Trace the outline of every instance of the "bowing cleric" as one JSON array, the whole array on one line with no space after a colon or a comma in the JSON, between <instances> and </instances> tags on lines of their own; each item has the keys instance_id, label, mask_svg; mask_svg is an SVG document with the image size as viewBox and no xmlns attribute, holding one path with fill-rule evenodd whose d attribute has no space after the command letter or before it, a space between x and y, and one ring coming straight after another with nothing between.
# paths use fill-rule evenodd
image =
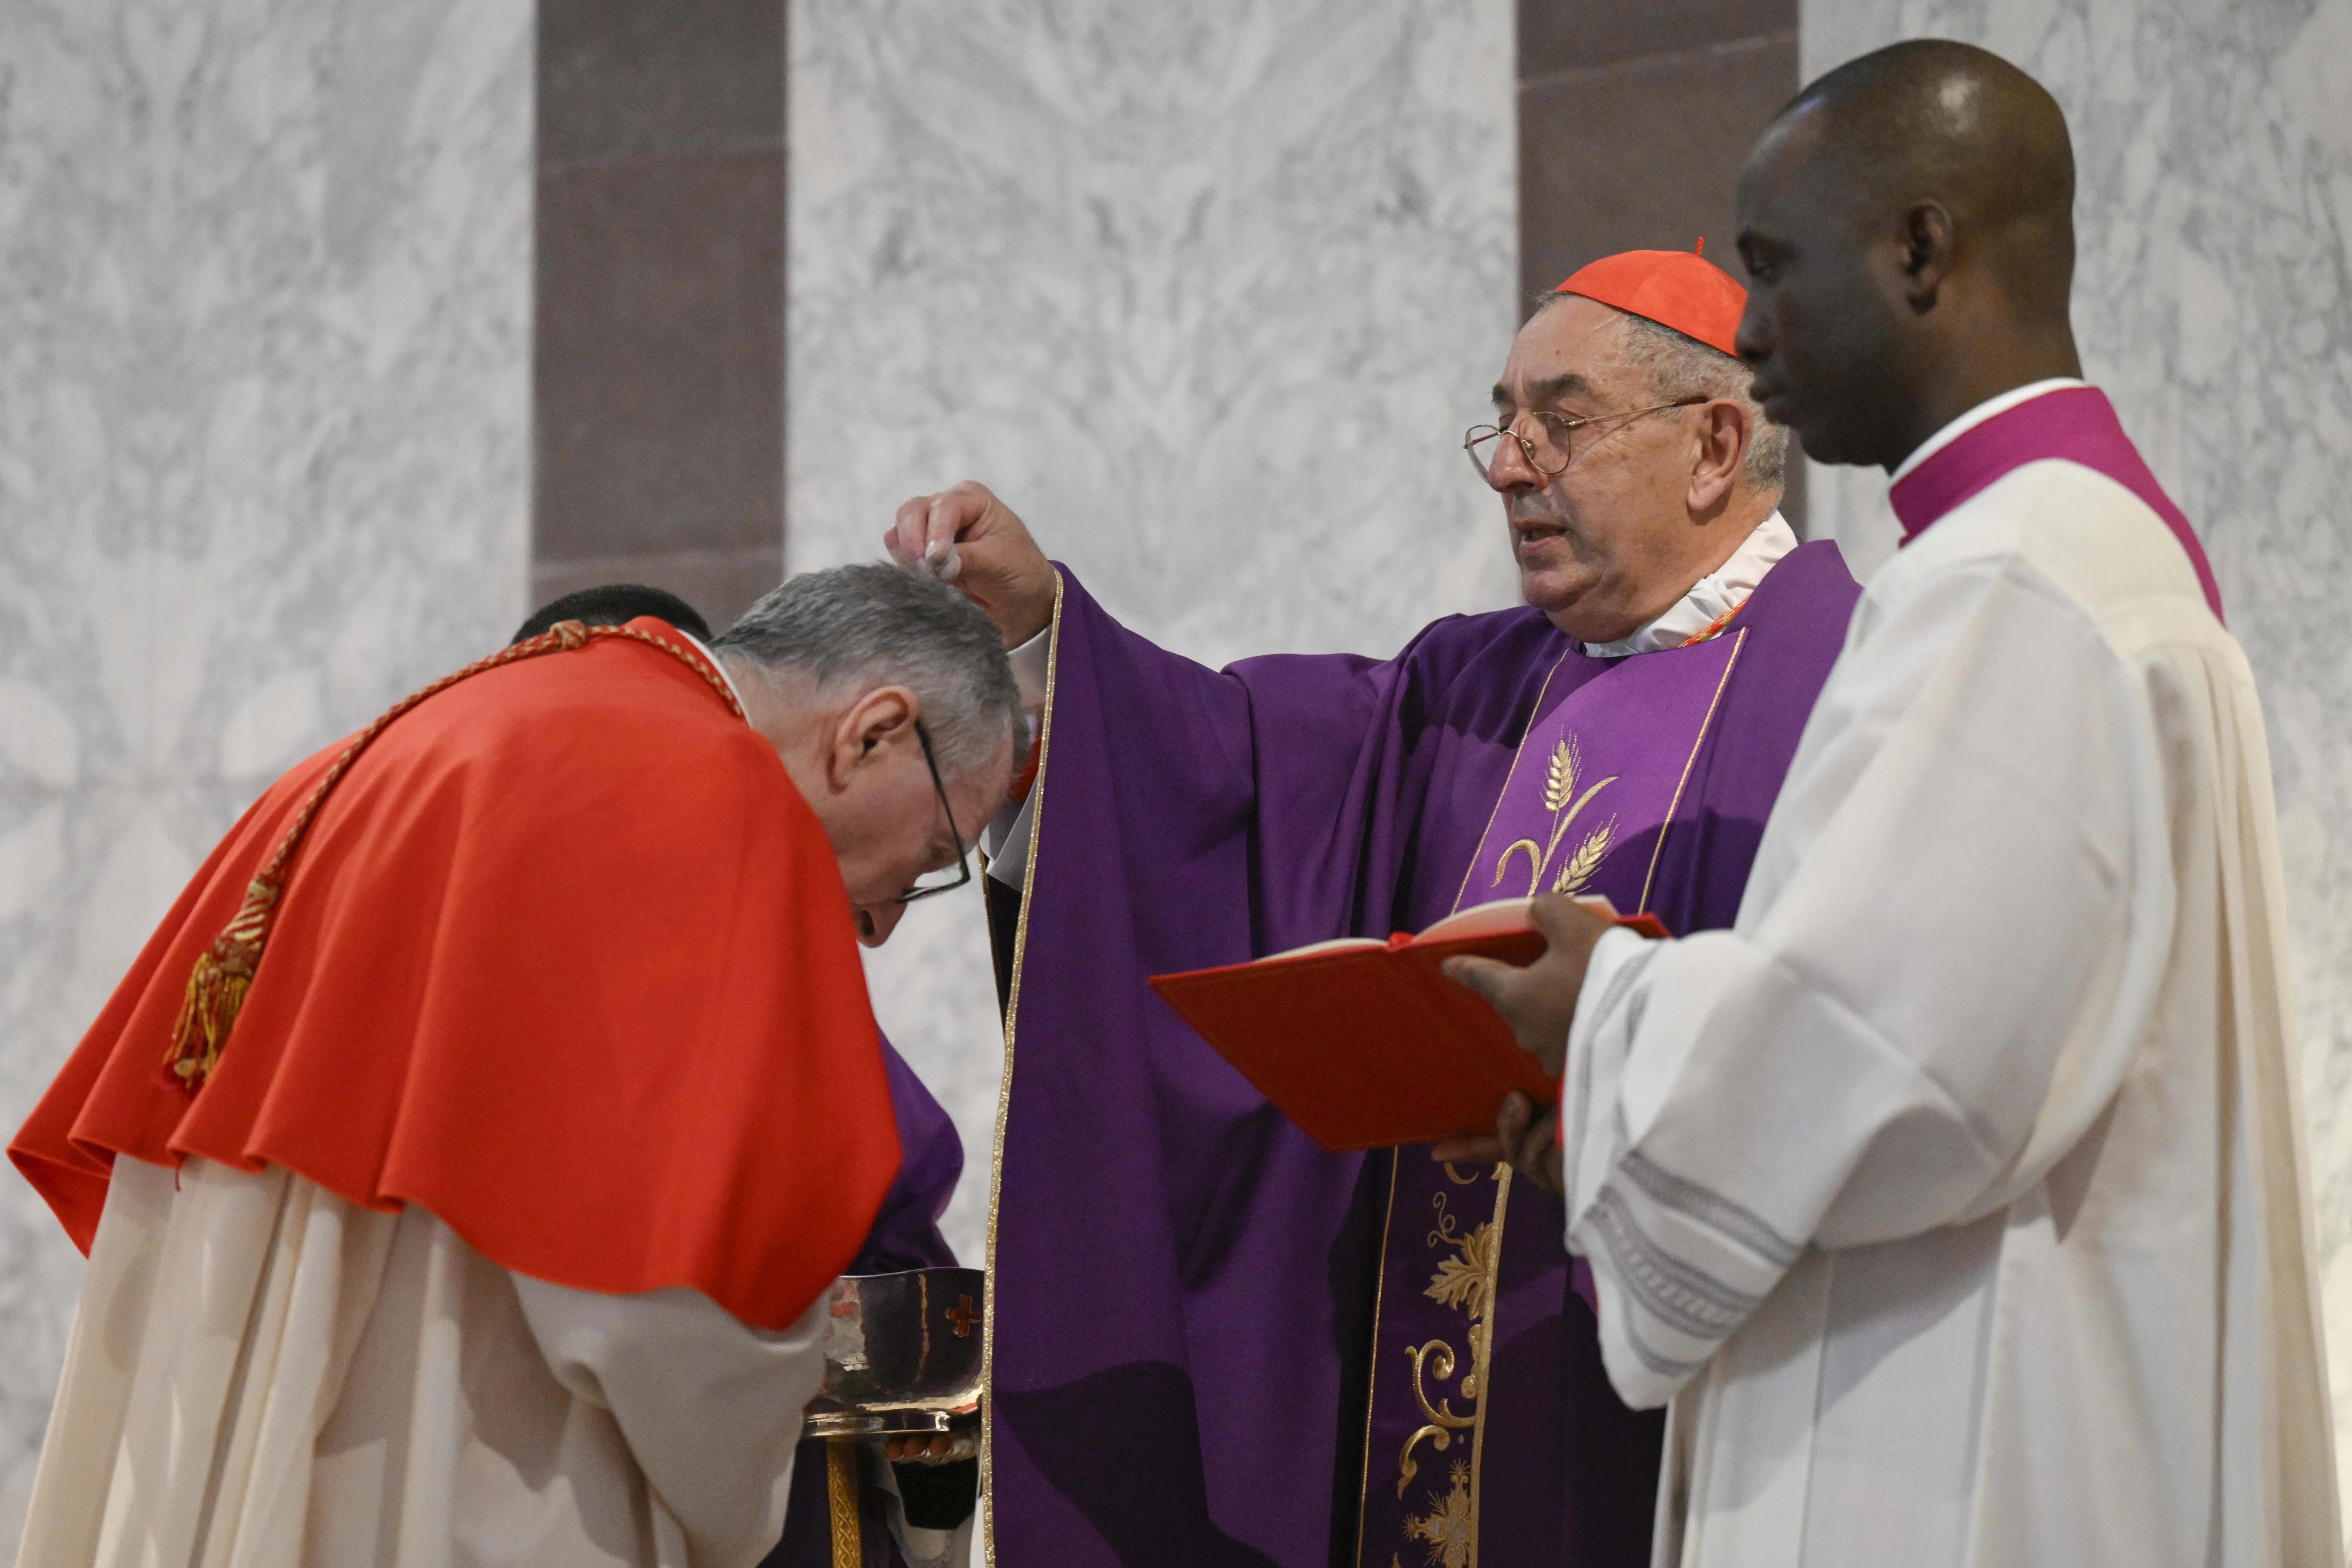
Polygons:
<instances>
[{"instance_id":1,"label":"bowing cleric","mask_svg":"<svg viewBox=\"0 0 2352 1568\"><path fill-rule=\"evenodd\" d=\"M26 1563L217 1562L250 1568L310 1562L755 1563L779 1538L803 1406L821 1377L822 1301L875 1220L902 1162L891 1090L855 945L885 940L919 880L961 860L964 832L1007 787L1017 744L1017 694L993 627L949 589L879 564L803 575L775 590L709 650L663 621L558 626L464 670L287 773L200 868L9 1151L91 1262L28 1515Z\"/></svg>"}]
</instances>

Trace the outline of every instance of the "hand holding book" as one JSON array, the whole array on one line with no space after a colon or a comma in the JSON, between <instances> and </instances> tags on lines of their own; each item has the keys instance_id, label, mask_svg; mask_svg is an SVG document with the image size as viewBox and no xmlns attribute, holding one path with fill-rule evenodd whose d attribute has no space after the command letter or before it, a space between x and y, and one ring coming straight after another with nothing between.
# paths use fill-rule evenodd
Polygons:
<instances>
[{"instance_id":1,"label":"hand holding book","mask_svg":"<svg viewBox=\"0 0 2352 1568\"><path fill-rule=\"evenodd\" d=\"M1652 916L1621 917L1603 899L1549 899L1507 900L1463 910L1415 935L1330 941L1244 963L1151 978L1153 989L1253 1084L1324 1148L1355 1150L1488 1135L1508 1094L1548 1105L1585 959L1599 931L1620 923L1660 938L1667 934ZM1549 1026L1545 1009L1563 1009L1548 1063L1528 1053ZM1481 997L1483 984L1524 1017L1524 1028ZM1447 979L1449 960L1476 960L1461 984Z\"/></svg>"},{"instance_id":2,"label":"hand holding book","mask_svg":"<svg viewBox=\"0 0 2352 1568\"><path fill-rule=\"evenodd\" d=\"M1521 1048L1536 1058L1546 1077L1556 1079L1561 1071L1567 1042L1591 951L1605 932L1623 921L1601 900L1587 901L1555 896L1531 900L1527 907L1532 928L1546 938L1546 949L1534 962L1521 966L1471 953L1446 959L1440 967L1445 977L1483 997L1506 1020Z\"/></svg>"},{"instance_id":3,"label":"hand holding book","mask_svg":"<svg viewBox=\"0 0 2352 1568\"><path fill-rule=\"evenodd\" d=\"M1537 1060L1549 1079L1557 1079L1562 1068L1568 1038L1591 952L1601 937L1620 921L1570 899L1552 897L1534 900L1529 911L1533 926L1548 939L1547 950L1534 963L1520 968L1471 954L1447 960L1442 967L1446 977L1483 996L1510 1026L1518 1044ZM1534 1184L1557 1196L1562 1190L1556 1098L1538 1103L1515 1089L1498 1108L1496 1131L1443 1139L1433 1152L1435 1158L1455 1163L1486 1164L1507 1161Z\"/></svg>"}]
</instances>

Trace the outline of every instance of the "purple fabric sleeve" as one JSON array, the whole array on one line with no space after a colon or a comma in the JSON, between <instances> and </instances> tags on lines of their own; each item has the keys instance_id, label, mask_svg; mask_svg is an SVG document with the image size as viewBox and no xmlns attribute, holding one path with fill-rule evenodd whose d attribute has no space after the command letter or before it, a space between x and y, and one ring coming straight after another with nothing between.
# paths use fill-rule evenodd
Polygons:
<instances>
[{"instance_id":1,"label":"purple fabric sleeve","mask_svg":"<svg viewBox=\"0 0 2352 1568\"><path fill-rule=\"evenodd\" d=\"M863 1274L951 1266L957 1261L936 1224L953 1194L963 1166L963 1148L950 1116L886 1037L882 1044L902 1152L902 1165L849 1272ZM832 1557L824 1444L812 1439L799 1445L782 1540L762 1562L761 1568L831 1568ZM865 1563L871 1568L904 1568L890 1537L881 1499L870 1493L861 1497Z\"/></svg>"},{"instance_id":2,"label":"purple fabric sleeve","mask_svg":"<svg viewBox=\"0 0 2352 1568\"><path fill-rule=\"evenodd\" d=\"M962 1144L950 1116L886 1037L883 1047L902 1154L902 1165L851 1268L863 1274L951 1266L958 1262L936 1224L955 1193L964 1164Z\"/></svg>"}]
</instances>

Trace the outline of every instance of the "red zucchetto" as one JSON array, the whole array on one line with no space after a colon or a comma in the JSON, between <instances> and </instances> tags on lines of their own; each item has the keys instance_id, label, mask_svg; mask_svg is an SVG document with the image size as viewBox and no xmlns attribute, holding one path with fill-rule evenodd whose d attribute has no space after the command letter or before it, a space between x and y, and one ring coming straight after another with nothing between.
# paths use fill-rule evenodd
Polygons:
<instances>
[{"instance_id":1,"label":"red zucchetto","mask_svg":"<svg viewBox=\"0 0 2352 1568\"><path fill-rule=\"evenodd\" d=\"M1579 295L1659 323L1736 358L1735 334L1748 298L1744 289L1727 274L1694 251L1635 250L1601 258L1578 270L1552 292Z\"/></svg>"}]
</instances>

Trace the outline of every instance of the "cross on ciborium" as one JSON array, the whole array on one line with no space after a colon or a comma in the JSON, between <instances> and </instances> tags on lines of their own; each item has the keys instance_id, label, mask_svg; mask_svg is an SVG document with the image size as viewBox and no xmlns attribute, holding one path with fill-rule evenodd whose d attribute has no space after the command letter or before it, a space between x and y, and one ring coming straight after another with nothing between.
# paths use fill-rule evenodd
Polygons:
<instances>
[{"instance_id":1,"label":"cross on ciborium","mask_svg":"<svg viewBox=\"0 0 2352 1568\"><path fill-rule=\"evenodd\" d=\"M862 1563L855 1445L859 1438L951 1435L957 1455L976 1452L980 1435L985 1275L975 1268L929 1268L887 1274L842 1277L831 1289L824 1384L807 1408L803 1436L827 1438L828 1491L835 1564L845 1568Z\"/></svg>"}]
</instances>

